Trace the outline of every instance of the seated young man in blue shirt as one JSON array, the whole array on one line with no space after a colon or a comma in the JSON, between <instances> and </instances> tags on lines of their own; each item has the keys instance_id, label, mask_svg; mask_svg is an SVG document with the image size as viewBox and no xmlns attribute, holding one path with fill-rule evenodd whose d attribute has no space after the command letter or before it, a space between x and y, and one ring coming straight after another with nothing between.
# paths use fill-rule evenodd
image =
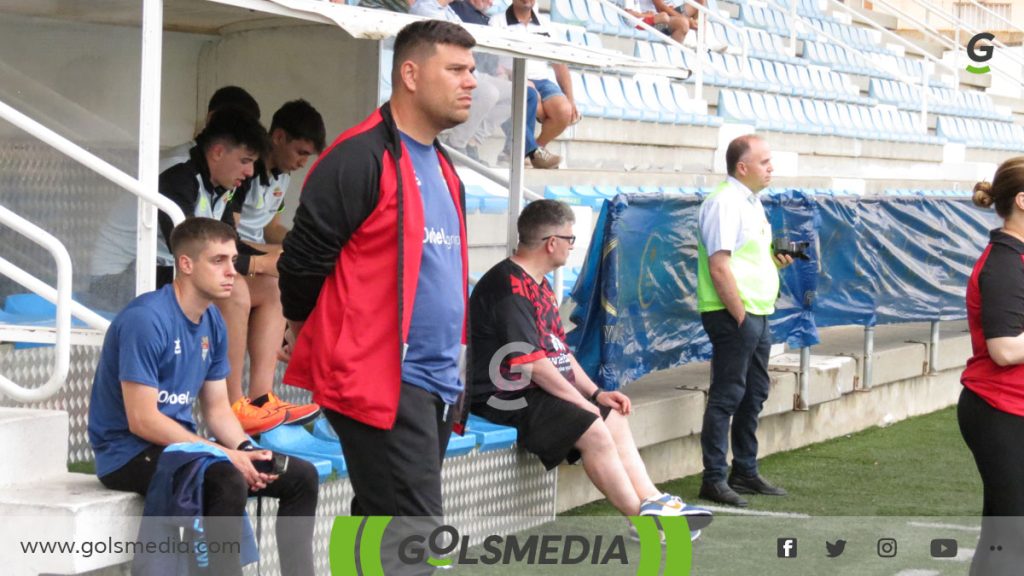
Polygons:
<instances>
[{"instance_id":1,"label":"seated young man in blue shirt","mask_svg":"<svg viewBox=\"0 0 1024 576\"><path fill-rule=\"evenodd\" d=\"M88 430L100 481L110 489L146 494L162 453L172 443L204 443L220 449L228 459L207 466L203 480L203 514L207 519L207 542L234 543L241 541L242 518L248 496L257 494L280 498L279 517L296 517L276 524L283 575L313 575L312 536L318 493L317 473L310 463L292 457L286 470L278 476L258 471L254 464L272 459L271 451L254 450L230 407L225 379L228 373L226 329L219 311L211 303L230 297L236 275L233 262L237 255L235 231L227 224L207 218L190 218L173 230L170 243L178 275L171 284L136 298L116 316L106 335L91 394ZM211 574L242 574L238 547L226 546L216 549L211 544L209 560ZM204 420L215 442L198 435L192 416L193 402L200 400Z\"/></svg>"}]
</instances>

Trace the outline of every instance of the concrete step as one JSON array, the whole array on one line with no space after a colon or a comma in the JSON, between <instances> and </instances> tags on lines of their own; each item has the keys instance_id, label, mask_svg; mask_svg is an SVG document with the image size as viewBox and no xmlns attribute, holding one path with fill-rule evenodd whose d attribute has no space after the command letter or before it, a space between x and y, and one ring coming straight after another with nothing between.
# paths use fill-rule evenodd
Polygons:
<instances>
[{"instance_id":1,"label":"concrete step","mask_svg":"<svg viewBox=\"0 0 1024 576\"><path fill-rule=\"evenodd\" d=\"M933 374L927 369L929 323L876 326L873 385L865 390L860 384L860 372L863 355L863 328L855 326L825 328L820 331L822 343L813 348L807 410L797 410L799 354L789 353L773 356L770 361L771 389L763 410L758 434L761 456L792 449L943 408L954 403L960 391L959 375L971 352L965 321L941 323L939 354ZM698 362L649 374L625 388L632 401L634 413L628 420L650 476L658 483L696 473L702 469L699 437L710 374L710 363ZM580 466L559 466L557 509L563 511L603 497L592 485ZM683 499L695 499L695 494L683 494Z\"/></svg>"},{"instance_id":2,"label":"concrete step","mask_svg":"<svg viewBox=\"0 0 1024 576\"><path fill-rule=\"evenodd\" d=\"M68 414L62 411L15 408L0 408L0 454L3 454L4 464L0 469L0 487L38 482L65 473L67 469L69 423ZM0 492L8 491L5 487Z\"/></svg>"},{"instance_id":3,"label":"concrete step","mask_svg":"<svg viewBox=\"0 0 1024 576\"><path fill-rule=\"evenodd\" d=\"M1 324L0 329L0 341L45 344L55 344L57 339L57 329L52 326ZM85 328L72 328L70 332L70 345L101 346L106 332L100 330Z\"/></svg>"},{"instance_id":4,"label":"concrete step","mask_svg":"<svg viewBox=\"0 0 1024 576\"><path fill-rule=\"evenodd\" d=\"M111 491L103 487L95 476L63 472L42 482L34 482L5 487L0 493L0 516L5 520L0 525L0 557L4 558L3 572L7 574L80 574L131 561L131 555L126 553L101 553L100 546L136 540L139 520L143 509L143 499L135 494ZM75 553L22 553L20 543L32 541L76 544ZM27 469L20 469L23 475Z\"/></svg>"},{"instance_id":5,"label":"concrete step","mask_svg":"<svg viewBox=\"0 0 1024 576\"><path fill-rule=\"evenodd\" d=\"M723 176L709 165L704 170L691 172L687 171L669 173L663 172L639 171L625 172L621 171L561 169L557 170L527 170L526 175L527 186L541 193L546 186L563 186L586 185L687 187L714 186ZM886 176L880 173L862 177L862 191L866 194L877 194L893 188L918 189L950 189L957 186L961 189L970 189L976 181L971 179L943 179L935 177L916 179L900 174L900 177ZM834 188L841 189L849 187L845 182L839 182L835 175L810 175L801 173L797 176L783 176L773 175L772 186L787 188ZM772 142L774 147L774 134Z\"/></svg>"}]
</instances>

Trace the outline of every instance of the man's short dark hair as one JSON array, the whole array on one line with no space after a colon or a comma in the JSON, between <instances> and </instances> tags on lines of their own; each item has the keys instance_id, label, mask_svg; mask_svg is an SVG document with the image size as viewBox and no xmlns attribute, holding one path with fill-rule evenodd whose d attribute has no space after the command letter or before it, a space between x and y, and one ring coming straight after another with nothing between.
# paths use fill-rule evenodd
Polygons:
<instances>
[{"instance_id":1,"label":"man's short dark hair","mask_svg":"<svg viewBox=\"0 0 1024 576\"><path fill-rule=\"evenodd\" d=\"M524 208L517 221L517 227L520 244L534 244L538 242L544 237L554 232L566 224L575 222L575 215L567 204L554 200L546 199L534 200Z\"/></svg>"},{"instance_id":2,"label":"man's short dark hair","mask_svg":"<svg viewBox=\"0 0 1024 576\"><path fill-rule=\"evenodd\" d=\"M438 44L451 45L471 49L476 46L475 38L459 24L440 20L421 20L407 25L400 31L395 40L392 73L393 85L399 82L400 67L403 62L415 58L428 58L433 55Z\"/></svg>"},{"instance_id":3,"label":"man's short dark hair","mask_svg":"<svg viewBox=\"0 0 1024 576\"><path fill-rule=\"evenodd\" d=\"M272 134L276 128L284 131L290 139L301 139L311 141L318 154L322 152L325 146L326 133L324 123L321 114L305 100L299 99L285 103L273 116L270 128Z\"/></svg>"},{"instance_id":4,"label":"man's short dark hair","mask_svg":"<svg viewBox=\"0 0 1024 576\"><path fill-rule=\"evenodd\" d=\"M231 85L222 87L213 93L209 101L208 106L208 113L212 113L224 108L231 107L236 108L248 114L257 120L261 118L261 111L257 102L251 94L241 87Z\"/></svg>"},{"instance_id":5,"label":"man's short dark hair","mask_svg":"<svg viewBox=\"0 0 1024 576\"><path fill-rule=\"evenodd\" d=\"M225 143L232 147L245 146L263 158L268 148L268 134L259 122L248 114L236 108L228 107L219 110L213 113L204 129L196 138L197 145L206 153L215 143Z\"/></svg>"},{"instance_id":6,"label":"man's short dark hair","mask_svg":"<svg viewBox=\"0 0 1024 576\"><path fill-rule=\"evenodd\" d=\"M752 141L757 140L759 141L763 139L755 134L747 134L736 138L731 141L726 152L726 158L727 174L730 176L735 176L736 168L738 163L743 156L750 150Z\"/></svg>"},{"instance_id":7,"label":"man's short dark hair","mask_svg":"<svg viewBox=\"0 0 1024 576\"><path fill-rule=\"evenodd\" d=\"M234 242L238 238L234 229L226 223L218 220L201 217L189 217L171 231L169 246L177 263L178 256L187 255L195 259L208 242Z\"/></svg>"}]
</instances>

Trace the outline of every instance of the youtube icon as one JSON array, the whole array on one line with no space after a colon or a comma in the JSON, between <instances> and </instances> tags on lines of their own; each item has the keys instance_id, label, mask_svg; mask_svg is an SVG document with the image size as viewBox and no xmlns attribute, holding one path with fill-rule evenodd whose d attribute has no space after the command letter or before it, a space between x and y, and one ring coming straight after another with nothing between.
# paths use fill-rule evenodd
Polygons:
<instances>
[{"instance_id":1,"label":"youtube icon","mask_svg":"<svg viewBox=\"0 0 1024 576\"><path fill-rule=\"evenodd\" d=\"M958 550L958 542L954 539L932 539L930 545L930 553L932 558L953 558L957 556Z\"/></svg>"}]
</instances>

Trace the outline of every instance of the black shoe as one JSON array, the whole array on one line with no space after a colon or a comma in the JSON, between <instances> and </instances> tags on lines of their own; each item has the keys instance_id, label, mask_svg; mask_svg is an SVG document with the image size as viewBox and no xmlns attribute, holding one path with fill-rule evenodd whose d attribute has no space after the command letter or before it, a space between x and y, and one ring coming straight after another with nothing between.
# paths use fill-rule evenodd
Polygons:
<instances>
[{"instance_id":1,"label":"black shoe","mask_svg":"<svg viewBox=\"0 0 1024 576\"><path fill-rule=\"evenodd\" d=\"M770 483L758 474L754 476L743 476L736 474L731 474L727 482L735 492L745 494L758 494L776 496L783 496L787 495L787 491Z\"/></svg>"},{"instance_id":2,"label":"black shoe","mask_svg":"<svg viewBox=\"0 0 1024 576\"><path fill-rule=\"evenodd\" d=\"M699 494L700 498L722 504L744 508L748 506L748 502L735 491L724 481L706 482L702 483Z\"/></svg>"}]
</instances>

